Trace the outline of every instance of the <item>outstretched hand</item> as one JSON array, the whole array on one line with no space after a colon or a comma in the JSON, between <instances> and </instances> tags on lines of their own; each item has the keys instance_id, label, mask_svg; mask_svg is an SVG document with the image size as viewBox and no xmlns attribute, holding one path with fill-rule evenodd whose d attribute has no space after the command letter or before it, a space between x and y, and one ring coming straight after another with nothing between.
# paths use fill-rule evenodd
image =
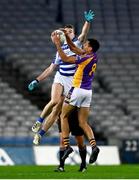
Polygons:
<instances>
[{"instance_id":1,"label":"outstretched hand","mask_svg":"<svg viewBox=\"0 0 139 180\"><path fill-rule=\"evenodd\" d=\"M93 20L95 15L93 11L91 10L87 11L89 12L85 11L84 14L85 20L90 23L91 21L92 23L92 19Z\"/></svg>"}]
</instances>

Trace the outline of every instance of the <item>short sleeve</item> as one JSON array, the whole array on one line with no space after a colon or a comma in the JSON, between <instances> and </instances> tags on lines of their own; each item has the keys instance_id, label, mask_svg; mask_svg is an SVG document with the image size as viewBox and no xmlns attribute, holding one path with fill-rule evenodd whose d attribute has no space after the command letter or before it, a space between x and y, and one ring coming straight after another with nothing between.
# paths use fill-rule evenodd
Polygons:
<instances>
[{"instance_id":1,"label":"short sleeve","mask_svg":"<svg viewBox=\"0 0 139 180\"><path fill-rule=\"evenodd\" d=\"M78 55L76 57L76 64L80 64L85 61L89 58L93 58L93 56L87 55L84 57L82 57Z\"/></svg>"},{"instance_id":2,"label":"short sleeve","mask_svg":"<svg viewBox=\"0 0 139 180\"><path fill-rule=\"evenodd\" d=\"M82 43L78 40L73 43L79 48L82 48Z\"/></svg>"},{"instance_id":3,"label":"short sleeve","mask_svg":"<svg viewBox=\"0 0 139 180\"><path fill-rule=\"evenodd\" d=\"M60 64L60 61L61 59L58 53L59 52L57 52L55 57L52 63L58 65Z\"/></svg>"}]
</instances>

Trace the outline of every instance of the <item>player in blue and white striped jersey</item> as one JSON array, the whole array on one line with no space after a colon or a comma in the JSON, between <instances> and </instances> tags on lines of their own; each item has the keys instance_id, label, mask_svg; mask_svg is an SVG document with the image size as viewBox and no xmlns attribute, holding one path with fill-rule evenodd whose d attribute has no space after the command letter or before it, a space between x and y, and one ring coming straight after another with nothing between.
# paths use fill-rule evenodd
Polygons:
<instances>
[{"instance_id":1,"label":"player in blue and white striped jersey","mask_svg":"<svg viewBox=\"0 0 139 180\"><path fill-rule=\"evenodd\" d=\"M56 57L53 62L53 64L59 65L58 66L58 71L57 71L54 79L54 83L62 84L61 85L63 90L62 95L66 96L68 92L70 87L71 87L71 84L73 77L74 74L76 69L76 64L74 63L75 64L67 63L63 62L59 55L57 54L59 53L56 53ZM79 39L75 37L74 30L73 26L71 25L66 25L64 29L67 31L69 31L70 35L71 38L75 45L81 48L82 44L81 41L82 43L84 39L79 40ZM76 54L72 52L69 47L65 42L62 46L62 48L68 57L69 56L73 56ZM69 30L70 28L70 32Z\"/></svg>"}]
</instances>

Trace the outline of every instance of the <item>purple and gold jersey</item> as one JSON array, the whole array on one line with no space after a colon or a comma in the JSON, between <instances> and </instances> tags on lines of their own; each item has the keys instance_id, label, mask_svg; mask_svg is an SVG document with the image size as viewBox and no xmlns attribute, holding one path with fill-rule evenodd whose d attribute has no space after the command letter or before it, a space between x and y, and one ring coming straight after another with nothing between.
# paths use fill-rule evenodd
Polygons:
<instances>
[{"instance_id":1,"label":"purple and gold jersey","mask_svg":"<svg viewBox=\"0 0 139 180\"><path fill-rule=\"evenodd\" d=\"M97 57L96 53L92 53L92 54L84 56L85 57L77 56L77 60L76 61L77 67L73 80L72 86L75 87L76 87L89 90L92 89L92 82L94 77L94 73L96 69L97 63Z\"/></svg>"}]
</instances>

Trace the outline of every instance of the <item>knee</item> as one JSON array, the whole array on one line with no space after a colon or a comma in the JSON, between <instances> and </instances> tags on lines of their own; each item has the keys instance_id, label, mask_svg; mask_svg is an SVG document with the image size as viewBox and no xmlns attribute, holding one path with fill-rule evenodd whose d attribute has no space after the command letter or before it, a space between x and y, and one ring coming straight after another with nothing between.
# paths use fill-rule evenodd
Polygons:
<instances>
[{"instance_id":1,"label":"knee","mask_svg":"<svg viewBox=\"0 0 139 180\"><path fill-rule=\"evenodd\" d=\"M61 120L67 118L68 118L68 117L67 113L63 112L62 112L60 116Z\"/></svg>"},{"instance_id":2,"label":"knee","mask_svg":"<svg viewBox=\"0 0 139 180\"><path fill-rule=\"evenodd\" d=\"M61 120L65 118L65 114L62 112L60 116L60 118Z\"/></svg>"},{"instance_id":3,"label":"knee","mask_svg":"<svg viewBox=\"0 0 139 180\"><path fill-rule=\"evenodd\" d=\"M52 111L53 115L55 116L59 116L61 109L60 109L56 107L54 107Z\"/></svg>"}]
</instances>

